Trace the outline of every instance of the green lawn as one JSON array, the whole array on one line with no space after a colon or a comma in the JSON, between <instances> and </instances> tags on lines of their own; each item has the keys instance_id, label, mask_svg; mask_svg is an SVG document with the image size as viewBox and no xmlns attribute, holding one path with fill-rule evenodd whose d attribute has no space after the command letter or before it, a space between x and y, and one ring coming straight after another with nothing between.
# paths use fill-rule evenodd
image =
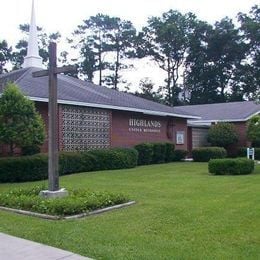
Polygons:
<instances>
[{"instance_id":1,"label":"green lawn","mask_svg":"<svg viewBox=\"0 0 260 260\"><path fill-rule=\"evenodd\" d=\"M256 168L255 173L247 176L208 176L206 163L171 163L167 164L138 167L134 169L85 173L61 177L61 186L69 188L88 188L92 190L103 190L115 192L122 192L130 196L137 204L128 208L114 211L100 215L77 220L52 221L14 214L0 211L0 232L6 233L68 250L97 259L237 259L260 259L260 165ZM37 183L27 183L23 184L0 184L0 192L19 186L31 186Z\"/></svg>"}]
</instances>

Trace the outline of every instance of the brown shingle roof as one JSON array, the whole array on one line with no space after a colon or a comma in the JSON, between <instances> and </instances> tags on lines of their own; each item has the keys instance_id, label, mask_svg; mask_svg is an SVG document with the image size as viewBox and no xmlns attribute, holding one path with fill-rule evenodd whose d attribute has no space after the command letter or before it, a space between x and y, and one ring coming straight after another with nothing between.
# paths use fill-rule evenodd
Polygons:
<instances>
[{"instance_id":1,"label":"brown shingle roof","mask_svg":"<svg viewBox=\"0 0 260 260\"><path fill-rule=\"evenodd\" d=\"M129 94L114 90L101 86L96 85L86 81L84 81L71 77L60 74L58 77L58 97L59 103L90 106L113 109L149 113L155 115L174 116L186 118L192 118L197 116L190 112L183 114L182 108L177 111L173 108L162 104L151 101ZM4 86L9 81L14 81L20 88L24 94L34 100L43 101L48 102L48 77L32 78L32 72L40 70L37 68L26 68L12 72L0 75L0 85Z\"/></svg>"},{"instance_id":2,"label":"brown shingle roof","mask_svg":"<svg viewBox=\"0 0 260 260\"><path fill-rule=\"evenodd\" d=\"M252 116L256 114L260 113L260 104L258 104L253 101L243 101L239 102L219 103L214 104L192 105L175 107L175 112L180 112L179 108L184 113L194 113L201 117L198 121L204 122L223 121L227 121L231 122L238 121L246 121Z\"/></svg>"}]
</instances>

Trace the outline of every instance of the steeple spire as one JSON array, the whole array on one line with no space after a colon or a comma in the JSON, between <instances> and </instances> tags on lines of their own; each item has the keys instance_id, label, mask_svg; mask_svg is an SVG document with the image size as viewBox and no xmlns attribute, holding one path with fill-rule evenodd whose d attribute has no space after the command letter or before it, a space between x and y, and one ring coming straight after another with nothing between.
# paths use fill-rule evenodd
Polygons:
<instances>
[{"instance_id":1,"label":"steeple spire","mask_svg":"<svg viewBox=\"0 0 260 260\"><path fill-rule=\"evenodd\" d=\"M31 22L30 24L29 37L27 52L27 56L24 58L24 62L22 66L24 68L31 67L35 67L42 68L42 59L39 55L39 51L37 39L37 30L35 16L34 4L34 0L32 0Z\"/></svg>"}]
</instances>

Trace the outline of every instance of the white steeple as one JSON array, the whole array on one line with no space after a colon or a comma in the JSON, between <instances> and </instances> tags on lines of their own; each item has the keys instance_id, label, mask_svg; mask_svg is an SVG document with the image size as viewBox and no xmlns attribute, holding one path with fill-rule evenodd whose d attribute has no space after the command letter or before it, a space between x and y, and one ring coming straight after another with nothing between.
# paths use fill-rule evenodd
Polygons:
<instances>
[{"instance_id":1,"label":"white steeple","mask_svg":"<svg viewBox=\"0 0 260 260\"><path fill-rule=\"evenodd\" d=\"M32 67L42 68L42 59L39 55L39 51L37 39L37 30L35 16L34 4L34 0L32 0L31 22L30 24L29 37L27 52L27 56L24 58L24 62L22 66L23 68Z\"/></svg>"}]
</instances>

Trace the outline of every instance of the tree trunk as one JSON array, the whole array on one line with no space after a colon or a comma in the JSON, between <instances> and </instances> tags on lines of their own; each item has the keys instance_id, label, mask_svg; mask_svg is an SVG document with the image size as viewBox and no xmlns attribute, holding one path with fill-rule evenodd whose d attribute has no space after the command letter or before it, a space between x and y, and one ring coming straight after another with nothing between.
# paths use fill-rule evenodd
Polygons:
<instances>
[{"instance_id":1,"label":"tree trunk","mask_svg":"<svg viewBox=\"0 0 260 260\"><path fill-rule=\"evenodd\" d=\"M118 76L119 66L119 52L120 52L119 48L117 48L116 59L115 70L114 89L116 90L118 89L117 84L118 86L118 80L119 74Z\"/></svg>"},{"instance_id":2,"label":"tree trunk","mask_svg":"<svg viewBox=\"0 0 260 260\"><path fill-rule=\"evenodd\" d=\"M99 61L99 85L103 84L102 83L102 60L101 53L101 49L99 49L99 54L98 55L99 59L98 57Z\"/></svg>"},{"instance_id":3,"label":"tree trunk","mask_svg":"<svg viewBox=\"0 0 260 260\"><path fill-rule=\"evenodd\" d=\"M171 73L170 62L170 58L168 58L167 61L167 83L168 99L169 105L171 105Z\"/></svg>"}]
</instances>

